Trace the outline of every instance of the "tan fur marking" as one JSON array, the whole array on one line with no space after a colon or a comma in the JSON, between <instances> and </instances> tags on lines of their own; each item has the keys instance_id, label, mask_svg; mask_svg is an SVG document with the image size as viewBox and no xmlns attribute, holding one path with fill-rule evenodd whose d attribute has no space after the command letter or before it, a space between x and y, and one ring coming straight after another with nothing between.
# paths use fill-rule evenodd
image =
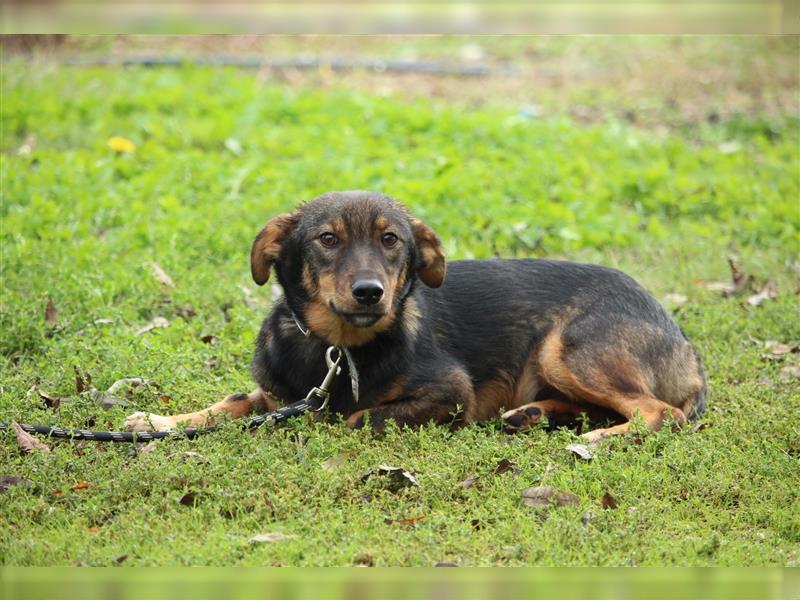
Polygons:
<instances>
[{"instance_id":1,"label":"tan fur marking","mask_svg":"<svg viewBox=\"0 0 800 600\"><path fill-rule=\"evenodd\" d=\"M167 417L174 426L185 424L190 427L205 427L215 425L214 416L227 415L233 419L238 419L256 410L263 411L264 409L275 410L277 406L274 400L270 399L262 389L258 388L244 397L236 399L237 396L245 396L239 394L233 394L207 408L200 411ZM271 408L274 404L275 408Z\"/></svg>"},{"instance_id":2,"label":"tan fur marking","mask_svg":"<svg viewBox=\"0 0 800 600\"><path fill-rule=\"evenodd\" d=\"M388 219L385 216L381 215L375 219L374 226L375 230L380 233L389 227L390 223Z\"/></svg>"},{"instance_id":3,"label":"tan fur marking","mask_svg":"<svg viewBox=\"0 0 800 600\"><path fill-rule=\"evenodd\" d=\"M330 222L330 226L333 232L339 239L341 243L346 243L348 239L348 233L346 224L344 219L340 217L337 217Z\"/></svg>"},{"instance_id":4,"label":"tan fur marking","mask_svg":"<svg viewBox=\"0 0 800 600\"><path fill-rule=\"evenodd\" d=\"M279 256L282 244L291 233L299 220L299 216L296 212L278 215L267 223L257 236L251 248L251 273L254 280L258 285L262 285L268 281L272 266Z\"/></svg>"},{"instance_id":5,"label":"tan fur marking","mask_svg":"<svg viewBox=\"0 0 800 600\"><path fill-rule=\"evenodd\" d=\"M563 359L563 345L561 339L563 325L554 328L544 341L541 348L539 358L543 378L557 389L575 399L585 401L613 411L630 420L640 415L650 429L656 430L661 428L666 414L671 414L678 422L686 422L686 416L682 411L658 399L645 387L640 394L628 394L619 392L603 372L596 370L592 374L592 388L586 385L568 368ZM629 423L602 430L596 430L583 435L593 441L603 437L627 431Z\"/></svg>"},{"instance_id":6,"label":"tan fur marking","mask_svg":"<svg viewBox=\"0 0 800 600\"><path fill-rule=\"evenodd\" d=\"M446 271L446 265L444 253L440 240L430 228L418 219L412 219L411 223L421 260L421 265L418 271L418 276L428 287L437 288L443 283Z\"/></svg>"},{"instance_id":7,"label":"tan fur marking","mask_svg":"<svg viewBox=\"0 0 800 600\"><path fill-rule=\"evenodd\" d=\"M390 328L394 321L394 314L386 315L371 327L367 328L360 328L352 326L334 312L326 305L319 301L313 300L307 304L304 317L307 325L311 331L331 344L351 347L355 347L363 345L374 339L376 335Z\"/></svg>"},{"instance_id":8,"label":"tan fur marking","mask_svg":"<svg viewBox=\"0 0 800 600\"><path fill-rule=\"evenodd\" d=\"M303 287L310 297L316 296L319 292L319 287L316 282L311 270L310 266L304 263L302 273L302 283Z\"/></svg>"},{"instance_id":9,"label":"tan fur marking","mask_svg":"<svg viewBox=\"0 0 800 600\"><path fill-rule=\"evenodd\" d=\"M422 315L417 302L412 296L406 299L404 306L403 319L403 326L407 336L413 340L418 336L420 331Z\"/></svg>"},{"instance_id":10,"label":"tan fur marking","mask_svg":"<svg viewBox=\"0 0 800 600\"><path fill-rule=\"evenodd\" d=\"M502 410L513 408L512 404L515 396L513 380L509 374L504 375L494 380L483 383L475 390L475 400L465 407L464 416L465 422L479 422L491 419L499 415Z\"/></svg>"}]
</instances>

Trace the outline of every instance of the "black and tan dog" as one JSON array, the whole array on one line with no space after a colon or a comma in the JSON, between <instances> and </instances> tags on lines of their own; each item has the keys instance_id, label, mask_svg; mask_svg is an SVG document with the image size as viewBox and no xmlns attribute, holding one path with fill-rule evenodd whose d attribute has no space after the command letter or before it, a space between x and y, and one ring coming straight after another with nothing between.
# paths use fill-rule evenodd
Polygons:
<instances>
[{"instance_id":1,"label":"black and tan dog","mask_svg":"<svg viewBox=\"0 0 800 600\"><path fill-rule=\"evenodd\" d=\"M450 264L445 278L445 257L436 234L391 197L369 192L335 192L324 195L268 222L252 245L251 264L254 282L264 285L274 267L285 294L265 320L257 340L252 372L260 388L249 394L236 394L200 412L171 416L137 413L126 419L131 430L170 429L181 423L201 427L223 412L237 418L255 410L275 410L278 399L293 401L303 397L326 374L324 352L331 345L346 347L359 375L358 403L348 376L339 376L332 385L330 408L354 428L367 424L380 429L389 418L402 426L434 422L448 424L488 420L501 415L509 429L525 430L545 416L557 423L587 413L591 417L615 417L618 424L584 434L591 440L626 431L637 414L651 430L661 428L667 419L680 423L699 415L706 403L706 381L698 354L673 320L643 288L622 272L598 266L546 260L458 261Z\"/></svg>"}]
</instances>

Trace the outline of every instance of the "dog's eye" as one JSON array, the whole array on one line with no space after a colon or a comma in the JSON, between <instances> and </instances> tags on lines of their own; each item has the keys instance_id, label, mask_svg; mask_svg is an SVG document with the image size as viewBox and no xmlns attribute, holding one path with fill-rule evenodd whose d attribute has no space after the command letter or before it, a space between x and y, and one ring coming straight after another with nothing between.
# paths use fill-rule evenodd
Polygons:
<instances>
[{"instance_id":1,"label":"dog's eye","mask_svg":"<svg viewBox=\"0 0 800 600\"><path fill-rule=\"evenodd\" d=\"M331 247L335 246L338 242L338 239L336 235L330 232L323 232L319 237L320 241L324 246Z\"/></svg>"},{"instance_id":2,"label":"dog's eye","mask_svg":"<svg viewBox=\"0 0 800 600\"><path fill-rule=\"evenodd\" d=\"M382 243L385 247L390 248L396 245L398 241L398 237L393 233L384 233L381 238Z\"/></svg>"}]
</instances>

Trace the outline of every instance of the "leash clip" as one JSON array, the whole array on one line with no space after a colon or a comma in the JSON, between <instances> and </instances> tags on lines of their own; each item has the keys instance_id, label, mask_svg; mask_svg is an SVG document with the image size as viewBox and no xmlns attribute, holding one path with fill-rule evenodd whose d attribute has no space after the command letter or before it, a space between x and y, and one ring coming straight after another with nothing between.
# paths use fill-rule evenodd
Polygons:
<instances>
[{"instance_id":1,"label":"leash clip","mask_svg":"<svg viewBox=\"0 0 800 600\"><path fill-rule=\"evenodd\" d=\"M323 399L322 405L313 411L319 412L326 408L329 402L330 396L328 389L334 377L341 372L340 363L344 354L340 348L335 346L329 346L326 351L325 359L328 371L324 379L320 385L311 389L306 397L306 401L310 401L312 396L316 396ZM336 353L335 361L333 357L334 350Z\"/></svg>"}]
</instances>

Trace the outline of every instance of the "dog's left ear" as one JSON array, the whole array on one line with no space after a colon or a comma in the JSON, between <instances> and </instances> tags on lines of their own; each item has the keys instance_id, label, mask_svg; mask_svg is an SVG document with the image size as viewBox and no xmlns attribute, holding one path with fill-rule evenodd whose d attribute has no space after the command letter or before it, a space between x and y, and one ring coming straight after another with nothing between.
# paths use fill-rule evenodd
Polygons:
<instances>
[{"instance_id":1,"label":"dog's left ear","mask_svg":"<svg viewBox=\"0 0 800 600\"><path fill-rule=\"evenodd\" d=\"M412 219L411 224L418 251L417 275L428 287L437 288L441 286L445 278L446 266L444 252L440 241L436 234L426 225L418 219Z\"/></svg>"},{"instance_id":2,"label":"dog's left ear","mask_svg":"<svg viewBox=\"0 0 800 600\"><path fill-rule=\"evenodd\" d=\"M285 213L275 217L267 223L257 236L252 246L251 253L251 272L254 280L258 285L262 285L268 281L271 269L278 257L283 243L294 230L299 220L299 215L295 213Z\"/></svg>"}]
</instances>

